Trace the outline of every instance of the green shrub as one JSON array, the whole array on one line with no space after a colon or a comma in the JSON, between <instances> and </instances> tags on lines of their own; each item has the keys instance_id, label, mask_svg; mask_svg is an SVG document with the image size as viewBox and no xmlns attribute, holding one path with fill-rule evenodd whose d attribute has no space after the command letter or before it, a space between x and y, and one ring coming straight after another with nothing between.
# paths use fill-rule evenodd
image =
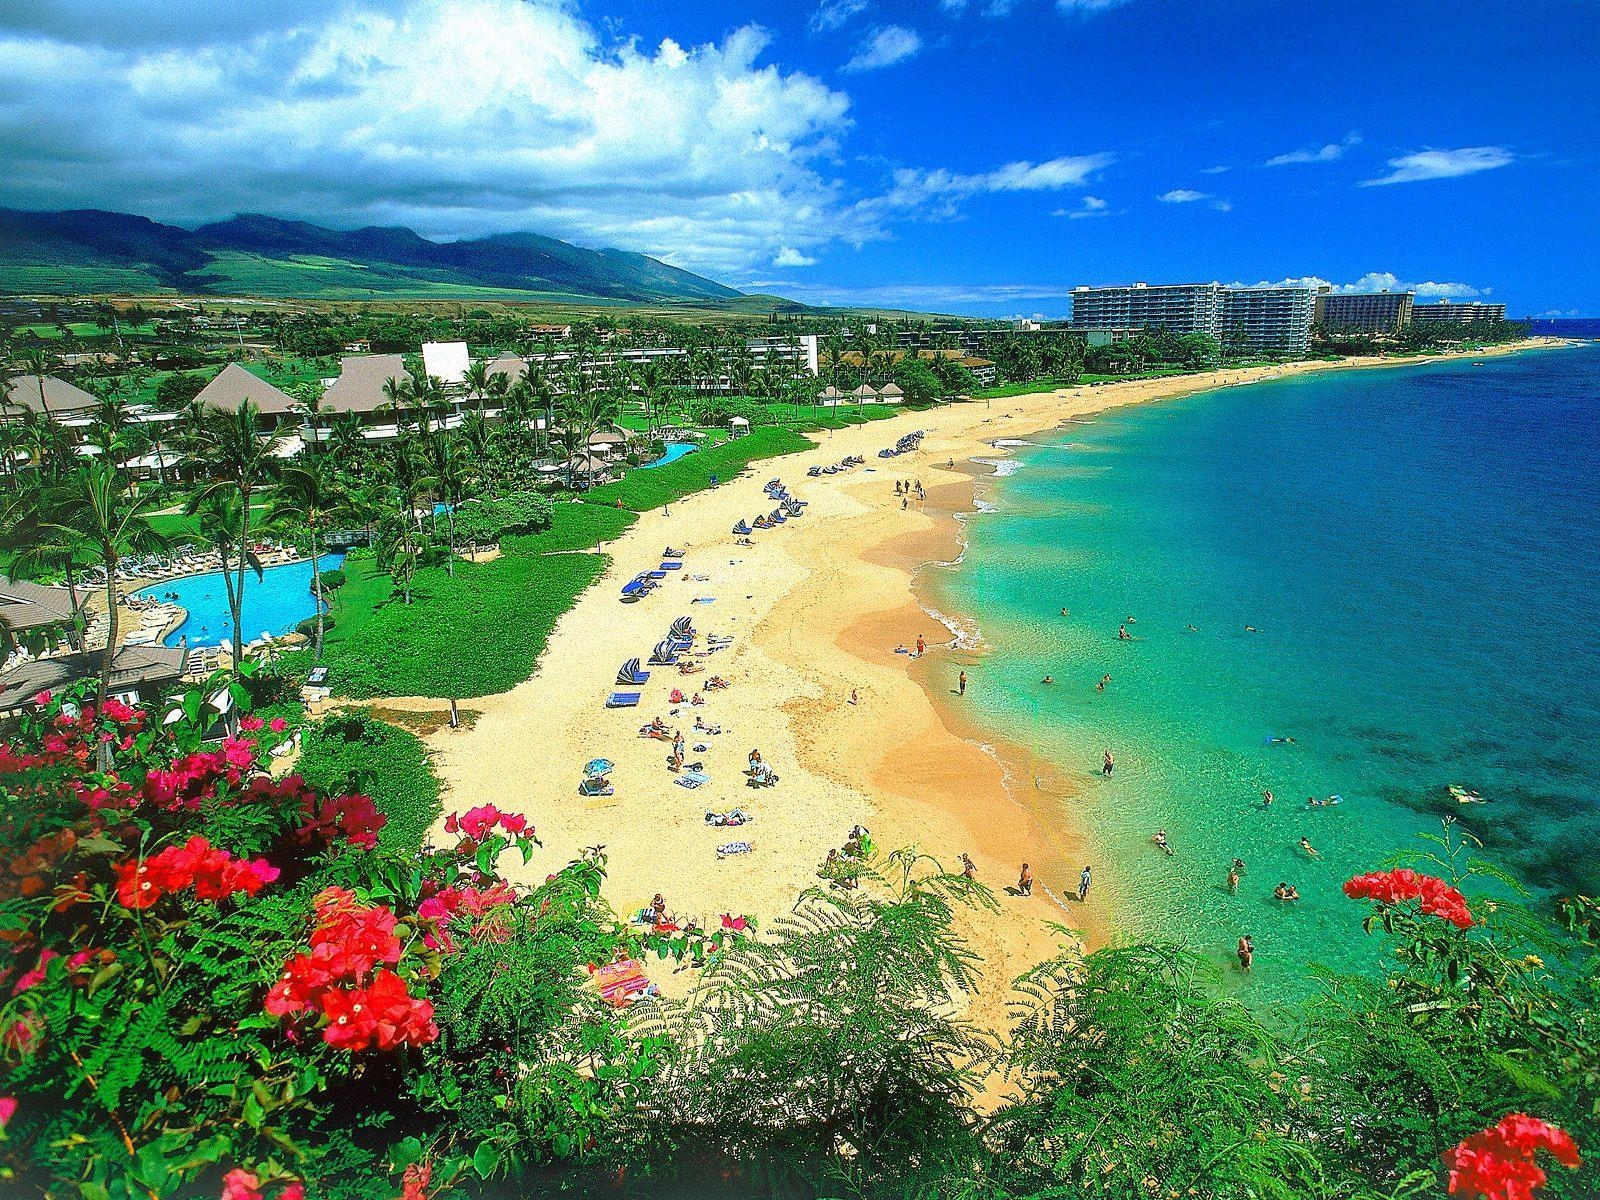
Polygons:
<instances>
[{"instance_id":1,"label":"green shrub","mask_svg":"<svg viewBox=\"0 0 1600 1200\"><path fill-rule=\"evenodd\" d=\"M507 536L501 539L501 548L505 553L533 554L592 549L601 543L617 538L637 521L637 514L630 510L603 507L599 505L569 502L555 505L550 528L538 533Z\"/></svg>"},{"instance_id":2,"label":"green shrub","mask_svg":"<svg viewBox=\"0 0 1600 1200\"><path fill-rule=\"evenodd\" d=\"M457 541L484 544L495 542L505 535L534 533L550 528L552 516L552 503L548 497L532 492L521 491L490 499L458 505L454 512L454 527Z\"/></svg>"},{"instance_id":3,"label":"green shrub","mask_svg":"<svg viewBox=\"0 0 1600 1200\"><path fill-rule=\"evenodd\" d=\"M326 593L336 590L346 583L347 577L344 571L336 568L320 572L318 579L322 591Z\"/></svg>"}]
</instances>

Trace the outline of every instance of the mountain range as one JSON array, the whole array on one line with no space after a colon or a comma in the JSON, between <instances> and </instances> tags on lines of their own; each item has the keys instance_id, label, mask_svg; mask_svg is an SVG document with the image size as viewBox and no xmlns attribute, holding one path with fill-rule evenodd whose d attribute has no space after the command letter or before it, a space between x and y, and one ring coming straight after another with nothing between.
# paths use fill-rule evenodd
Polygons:
<instances>
[{"instance_id":1,"label":"mountain range","mask_svg":"<svg viewBox=\"0 0 1600 1200\"><path fill-rule=\"evenodd\" d=\"M746 299L742 292L643 254L612 249L589 249L533 233L512 233L448 242L432 241L405 227L371 227L344 231L256 214L243 214L191 230L133 215L97 210L42 212L0 208L0 293L66 295L166 293L330 299L399 298L544 300L585 303L655 303L715 306Z\"/></svg>"}]
</instances>

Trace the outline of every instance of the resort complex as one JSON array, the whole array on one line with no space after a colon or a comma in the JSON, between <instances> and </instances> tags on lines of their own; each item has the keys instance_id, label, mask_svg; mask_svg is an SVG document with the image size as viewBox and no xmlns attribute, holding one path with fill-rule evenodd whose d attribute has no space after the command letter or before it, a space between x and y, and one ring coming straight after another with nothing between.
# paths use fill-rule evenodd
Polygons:
<instances>
[{"instance_id":1,"label":"resort complex","mask_svg":"<svg viewBox=\"0 0 1600 1200\"><path fill-rule=\"evenodd\" d=\"M1299 5L1286 21L1256 3L476 0L322 0L245 4L0 3L0 1200L1595 1200L1600 1197L1600 435L1600 246L1595 21L1577 5Z\"/></svg>"}]
</instances>

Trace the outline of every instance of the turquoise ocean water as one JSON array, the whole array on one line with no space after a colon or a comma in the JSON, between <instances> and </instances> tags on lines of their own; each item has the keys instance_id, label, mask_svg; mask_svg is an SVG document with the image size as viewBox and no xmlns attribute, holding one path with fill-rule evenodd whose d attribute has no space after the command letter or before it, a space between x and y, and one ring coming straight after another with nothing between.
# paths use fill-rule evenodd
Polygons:
<instances>
[{"instance_id":1,"label":"turquoise ocean water","mask_svg":"<svg viewBox=\"0 0 1600 1200\"><path fill-rule=\"evenodd\" d=\"M1348 875L1378 866L1451 814L1487 843L1487 853L1542 889L1600 889L1600 372L1600 346L1499 359L1342 373L1238 387L1097 418L1015 449L1016 467L989 487L992 507L967 521L968 548L960 565L923 574L929 603L975 621L988 651L970 667L969 714L986 728L1052 761L1076 787L1062 818L1088 830L1100 904L1127 933L1180 939L1226 968L1240 933L1253 935L1259 957L1249 985L1225 969L1222 978L1268 998L1303 992L1307 963L1356 968L1375 952L1358 927L1363 910L1338 892ZM1452 782L1478 789L1491 803L1464 808L1448 797ZM1235 855L1248 865L1238 894L1229 895L1224 878ZM1280 880L1299 888L1301 903L1286 909L1271 896ZM1177 853L1167 858L1148 839L1163 827ZM1306 809L1306 797L1343 796L1338 807ZM1112 779L1098 777L1103 749L1117 756ZM1302 835L1322 854L1314 860L1297 848Z\"/></svg>"}]
</instances>

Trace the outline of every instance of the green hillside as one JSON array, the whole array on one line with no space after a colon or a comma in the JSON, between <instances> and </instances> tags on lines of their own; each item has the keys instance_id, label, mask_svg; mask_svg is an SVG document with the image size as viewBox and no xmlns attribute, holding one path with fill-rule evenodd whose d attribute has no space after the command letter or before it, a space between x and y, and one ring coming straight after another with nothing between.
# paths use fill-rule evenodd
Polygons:
<instances>
[{"instance_id":1,"label":"green hillside","mask_svg":"<svg viewBox=\"0 0 1600 1200\"><path fill-rule=\"evenodd\" d=\"M0 293L58 295L123 294L242 295L334 300L401 299L540 301L586 304L691 304L708 308L743 302L742 293L639 253L584 248L535 234L512 234L450 242L433 242L408 229L335 230L251 214L191 231L130 215L90 210L50 213L0 209Z\"/></svg>"}]
</instances>

